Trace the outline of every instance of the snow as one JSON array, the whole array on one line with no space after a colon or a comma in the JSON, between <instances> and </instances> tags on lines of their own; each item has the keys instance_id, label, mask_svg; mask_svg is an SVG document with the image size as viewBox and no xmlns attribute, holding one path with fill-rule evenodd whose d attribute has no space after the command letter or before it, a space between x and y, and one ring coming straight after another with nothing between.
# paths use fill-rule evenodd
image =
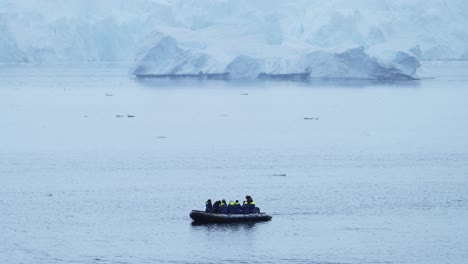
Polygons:
<instances>
[{"instance_id":1,"label":"snow","mask_svg":"<svg viewBox=\"0 0 468 264\"><path fill-rule=\"evenodd\" d=\"M466 43L468 39L468 2L460 0L444 1L440 0L394 1L389 0L375 1L360 0L351 2L343 0L323 1L311 1L301 0L292 2L276 0L247 1L215 0L198 1L176 0L138 0L132 1L118 0L71 0L66 2L59 0L40 1L22 0L0 0L0 62L43 62L133 61L137 52L151 32L160 32L179 41L184 48L195 47L205 47L225 66L237 56L245 55L255 58L287 57L317 51L343 52L348 49L364 46L370 55L378 57L387 52L410 51L421 60L453 60L466 59ZM235 46L227 51L223 49L228 40ZM193 54L195 60L202 54Z\"/></svg>"},{"instance_id":2,"label":"snow","mask_svg":"<svg viewBox=\"0 0 468 264\"><path fill-rule=\"evenodd\" d=\"M311 71L311 77L340 78L375 79L411 79L420 65L416 58L400 51L393 60L389 62L390 66L386 66L377 59L368 55L362 46L358 48L350 49L341 53L331 53L319 51L308 54L304 59L304 66ZM401 56L407 60L400 59Z\"/></svg>"},{"instance_id":3,"label":"snow","mask_svg":"<svg viewBox=\"0 0 468 264\"><path fill-rule=\"evenodd\" d=\"M242 55L235 58L232 62L227 65L225 72L229 72L232 78L240 79L243 78L252 78L252 79L257 77L259 73L263 72L262 68L264 63L262 60L257 59L243 55Z\"/></svg>"},{"instance_id":4,"label":"snow","mask_svg":"<svg viewBox=\"0 0 468 264\"><path fill-rule=\"evenodd\" d=\"M396 53L392 59L386 63L379 62L376 58L369 56L363 47L354 48L338 53L326 51L318 51L287 56L283 57L269 57L266 53L263 58L259 53L255 56L248 56L249 50L244 50L245 53L237 56L227 63L222 63L223 58L217 58L215 53L200 53L198 48L184 49L179 45L177 40L173 38L157 32L153 38L154 44L140 57L132 74L139 75L149 74L164 75L196 74L200 72L209 73L229 73L231 79L255 79L262 73L275 74L310 73L311 78L368 79L411 79L416 77L416 70L420 66L419 62L415 57L403 52ZM224 48L227 53L237 54L232 50L238 48L232 38L228 43L234 43L234 45L225 45ZM211 51L210 46L201 50ZM280 47L275 55L282 51ZM266 48L269 44L264 44Z\"/></svg>"},{"instance_id":5,"label":"snow","mask_svg":"<svg viewBox=\"0 0 468 264\"><path fill-rule=\"evenodd\" d=\"M398 68L403 74L412 75L416 73L417 67L418 69L421 65L418 60L415 56L412 56L407 53L403 52L397 52L393 61L394 65L394 67Z\"/></svg>"},{"instance_id":6,"label":"snow","mask_svg":"<svg viewBox=\"0 0 468 264\"><path fill-rule=\"evenodd\" d=\"M142 54L142 58L134 71L135 74L146 74L150 73L163 74L195 74L201 71L206 72L211 72L216 66L216 61L210 58L207 54L195 52L190 50L185 50L178 46L177 42L174 38L160 34L155 34L156 44L146 52Z\"/></svg>"}]
</instances>

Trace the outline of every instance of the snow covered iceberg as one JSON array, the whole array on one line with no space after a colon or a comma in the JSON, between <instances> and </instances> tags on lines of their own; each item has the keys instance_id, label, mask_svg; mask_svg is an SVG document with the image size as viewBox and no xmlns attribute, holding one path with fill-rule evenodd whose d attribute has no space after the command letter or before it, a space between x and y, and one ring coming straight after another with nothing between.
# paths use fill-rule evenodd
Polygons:
<instances>
[{"instance_id":1,"label":"snow covered iceberg","mask_svg":"<svg viewBox=\"0 0 468 264\"><path fill-rule=\"evenodd\" d=\"M263 54L248 55L240 54L229 59L210 51L210 47L204 44L201 49L196 47L184 47L174 38L157 32L152 38L151 44L138 55L137 61L132 71L137 77L201 78L214 79L297 79L302 80L310 78L357 79L412 79L417 78L416 71L420 64L417 58L404 52L396 52L390 59L376 58L369 55L363 47L349 49L342 52L322 51L314 51L310 52L298 51L292 54L287 54L283 57L273 57Z\"/></svg>"},{"instance_id":2,"label":"snow covered iceberg","mask_svg":"<svg viewBox=\"0 0 468 264\"><path fill-rule=\"evenodd\" d=\"M157 75L164 75L168 76L173 75L184 75L197 74L201 72L211 72L215 71L218 64L214 59L207 54L181 48L174 38L158 33L152 37L155 44L151 46L147 50L140 53L139 56L138 62L133 71L134 75L141 76L150 74Z\"/></svg>"},{"instance_id":3,"label":"snow covered iceberg","mask_svg":"<svg viewBox=\"0 0 468 264\"><path fill-rule=\"evenodd\" d=\"M417 78L416 71L420 66L419 61L414 57L404 52L398 52L390 59L385 60L376 58L368 55L362 46L357 48L349 49L343 52L335 53L320 51L311 52L299 60L299 64L303 67L307 68L311 73L311 77L320 78L351 79L381 79L404 80Z\"/></svg>"}]
</instances>

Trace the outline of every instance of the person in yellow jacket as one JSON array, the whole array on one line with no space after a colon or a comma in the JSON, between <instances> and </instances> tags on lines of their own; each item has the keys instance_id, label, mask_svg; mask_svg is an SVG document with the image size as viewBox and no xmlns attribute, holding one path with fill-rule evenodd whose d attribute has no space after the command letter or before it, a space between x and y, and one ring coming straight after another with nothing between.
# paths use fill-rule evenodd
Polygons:
<instances>
[{"instance_id":1,"label":"person in yellow jacket","mask_svg":"<svg viewBox=\"0 0 468 264\"><path fill-rule=\"evenodd\" d=\"M223 214L227 214L228 212L228 207L226 203L225 199L222 199L222 200L219 207L220 207L220 213Z\"/></svg>"},{"instance_id":2,"label":"person in yellow jacket","mask_svg":"<svg viewBox=\"0 0 468 264\"><path fill-rule=\"evenodd\" d=\"M252 199L251 202L249 204L249 209L250 213L257 213L257 209L255 205L255 203Z\"/></svg>"},{"instance_id":3,"label":"person in yellow jacket","mask_svg":"<svg viewBox=\"0 0 468 264\"><path fill-rule=\"evenodd\" d=\"M228 205L228 213L230 214L234 214L236 213L236 209L234 201L231 200Z\"/></svg>"},{"instance_id":4,"label":"person in yellow jacket","mask_svg":"<svg viewBox=\"0 0 468 264\"><path fill-rule=\"evenodd\" d=\"M251 196L246 196L246 198L248 205L249 209L249 213L258 213L259 211L258 207L257 209L255 203L252 198Z\"/></svg>"},{"instance_id":5,"label":"person in yellow jacket","mask_svg":"<svg viewBox=\"0 0 468 264\"><path fill-rule=\"evenodd\" d=\"M238 199L237 201L236 199L235 204L235 208L236 214L241 214L242 212L242 207Z\"/></svg>"},{"instance_id":6,"label":"person in yellow jacket","mask_svg":"<svg viewBox=\"0 0 468 264\"><path fill-rule=\"evenodd\" d=\"M242 207L242 213L244 214L248 214L250 213L250 209L248 201L244 201Z\"/></svg>"}]
</instances>

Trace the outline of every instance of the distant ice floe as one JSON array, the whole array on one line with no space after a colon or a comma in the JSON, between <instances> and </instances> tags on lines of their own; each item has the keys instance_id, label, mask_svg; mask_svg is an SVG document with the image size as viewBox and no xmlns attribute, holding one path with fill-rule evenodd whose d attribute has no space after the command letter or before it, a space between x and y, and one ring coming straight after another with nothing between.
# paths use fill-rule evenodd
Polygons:
<instances>
[{"instance_id":1,"label":"distant ice floe","mask_svg":"<svg viewBox=\"0 0 468 264\"><path fill-rule=\"evenodd\" d=\"M240 54L230 59L218 58L214 52L210 52L210 47L204 47L203 52L195 48L183 48L175 38L157 32L152 39L152 44L140 53L132 72L136 77L187 78L225 79L276 79L305 80L311 78L396 80L408 80L417 78L416 72L420 65L419 60L414 56L402 51L394 53L390 58L379 58L369 55L364 47L351 48L341 52L323 51L299 51L293 56L271 57L260 54Z\"/></svg>"}]
</instances>

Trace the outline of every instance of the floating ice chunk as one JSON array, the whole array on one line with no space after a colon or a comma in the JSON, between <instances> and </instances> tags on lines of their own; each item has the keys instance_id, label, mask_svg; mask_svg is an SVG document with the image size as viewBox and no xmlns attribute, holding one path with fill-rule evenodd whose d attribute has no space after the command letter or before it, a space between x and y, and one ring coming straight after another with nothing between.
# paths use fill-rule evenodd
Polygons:
<instances>
[{"instance_id":1,"label":"floating ice chunk","mask_svg":"<svg viewBox=\"0 0 468 264\"><path fill-rule=\"evenodd\" d=\"M408 50L411 54L415 56L418 60L421 60L422 56L422 51L419 45L417 45L413 47Z\"/></svg>"},{"instance_id":2,"label":"floating ice chunk","mask_svg":"<svg viewBox=\"0 0 468 264\"><path fill-rule=\"evenodd\" d=\"M300 62L302 66L310 71L312 78L327 78L346 79L350 78L355 79L412 79L416 70L420 65L416 58L402 52L398 54L390 66L386 66L377 59L368 55L363 47L359 47L347 50L341 53L333 53L321 51L312 52L306 55Z\"/></svg>"},{"instance_id":3,"label":"floating ice chunk","mask_svg":"<svg viewBox=\"0 0 468 264\"><path fill-rule=\"evenodd\" d=\"M416 73L416 71L421 65L417 58L408 54L409 53L401 52L397 52L393 61L393 65L404 74L408 75L409 76L414 76Z\"/></svg>"},{"instance_id":4,"label":"floating ice chunk","mask_svg":"<svg viewBox=\"0 0 468 264\"><path fill-rule=\"evenodd\" d=\"M317 51L306 53L298 53L294 56L280 57L268 57L257 54L250 56L243 54L236 56L229 62L224 64L219 62L224 60L215 58L215 52L210 51L210 47L206 46L206 53L202 53L196 49L182 48L173 37L156 34L155 42L139 59L133 72L138 77L170 77L216 79L251 79L288 80L299 80L304 81L311 78L356 79L413 79L420 64L417 58L404 52L397 52L387 61L370 56L363 47L349 49L343 52L336 53L328 51Z\"/></svg>"},{"instance_id":5,"label":"floating ice chunk","mask_svg":"<svg viewBox=\"0 0 468 264\"><path fill-rule=\"evenodd\" d=\"M227 65L225 71L230 73L230 77L234 79L255 79L264 69L264 61L262 60L243 55L239 55L232 62Z\"/></svg>"},{"instance_id":6,"label":"floating ice chunk","mask_svg":"<svg viewBox=\"0 0 468 264\"><path fill-rule=\"evenodd\" d=\"M147 50L147 51L140 55L137 63L132 74L139 75L151 74L160 75L194 74L201 72L211 72L216 68L217 62L208 55L206 54L184 49L180 47L176 39L158 33L155 38L156 43Z\"/></svg>"}]
</instances>

